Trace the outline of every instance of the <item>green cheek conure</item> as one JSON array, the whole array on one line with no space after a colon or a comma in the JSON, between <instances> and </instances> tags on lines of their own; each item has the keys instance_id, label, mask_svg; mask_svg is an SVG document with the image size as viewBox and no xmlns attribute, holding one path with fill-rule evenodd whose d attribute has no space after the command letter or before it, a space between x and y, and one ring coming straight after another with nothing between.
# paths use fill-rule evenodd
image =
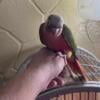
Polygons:
<instances>
[{"instance_id":1,"label":"green cheek conure","mask_svg":"<svg viewBox=\"0 0 100 100\"><path fill-rule=\"evenodd\" d=\"M45 22L40 25L39 33L40 39L40 41L50 49L56 52L60 51L61 52L65 54L66 54L66 59L67 63L70 67L73 73L80 75L82 78L82 80L86 80L84 81L88 80L88 79L84 73L85 73L85 72L84 68L80 65L79 61L75 54L77 47L73 38L72 34L70 30L64 23L64 22L63 18L57 15L53 15L53 14L49 16Z\"/></svg>"}]
</instances>

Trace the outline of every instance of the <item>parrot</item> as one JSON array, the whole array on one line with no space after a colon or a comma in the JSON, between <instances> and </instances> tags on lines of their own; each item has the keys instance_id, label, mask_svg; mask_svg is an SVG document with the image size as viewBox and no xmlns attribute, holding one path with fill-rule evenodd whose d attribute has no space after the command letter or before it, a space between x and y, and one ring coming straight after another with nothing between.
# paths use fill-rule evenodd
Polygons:
<instances>
[{"instance_id":1,"label":"parrot","mask_svg":"<svg viewBox=\"0 0 100 100\"><path fill-rule=\"evenodd\" d=\"M79 75L81 76L81 80L87 81L88 79L86 75L85 74L85 69L81 65L77 56L76 57L76 52L77 46L73 37L73 35L71 31L67 25L65 24L64 23L64 19L63 17L56 14L52 14L48 16L46 20L46 21L41 23L39 29L39 37L42 44L43 44L49 49L53 50L55 52L61 52L66 55L66 61L69 67L74 74Z\"/></svg>"}]
</instances>

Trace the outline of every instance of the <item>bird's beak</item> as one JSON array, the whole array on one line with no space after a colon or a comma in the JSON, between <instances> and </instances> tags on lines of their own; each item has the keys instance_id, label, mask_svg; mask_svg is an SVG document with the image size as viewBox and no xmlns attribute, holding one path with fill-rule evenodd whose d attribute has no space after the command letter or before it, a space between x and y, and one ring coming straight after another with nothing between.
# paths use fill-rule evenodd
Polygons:
<instances>
[{"instance_id":1,"label":"bird's beak","mask_svg":"<svg viewBox=\"0 0 100 100\"><path fill-rule=\"evenodd\" d=\"M56 36L60 35L59 34L60 29L58 28L52 28L52 33Z\"/></svg>"},{"instance_id":2,"label":"bird's beak","mask_svg":"<svg viewBox=\"0 0 100 100\"><path fill-rule=\"evenodd\" d=\"M54 36L58 37L62 32L62 28L52 28L52 32L54 35Z\"/></svg>"}]
</instances>

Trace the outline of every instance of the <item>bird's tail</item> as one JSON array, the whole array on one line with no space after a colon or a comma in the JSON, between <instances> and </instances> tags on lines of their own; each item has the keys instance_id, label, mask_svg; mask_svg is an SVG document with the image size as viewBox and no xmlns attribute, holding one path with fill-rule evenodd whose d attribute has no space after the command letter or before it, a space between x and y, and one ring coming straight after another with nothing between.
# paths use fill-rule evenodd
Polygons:
<instances>
[{"instance_id":1,"label":"bird's tail","mask_svg":"<svg viewBox=\"0 0 100 100\"><path fill-rule=\"evenodd\" d=\"M85 74L86 72L83 66L81 66L79 60L76 58L74 59L70 60L72 59L67 59L68 64L71 68L74 73L79 76L80 80L82 80L87 81L88 79L86 75Z\"/></svg>"}]
</instances>

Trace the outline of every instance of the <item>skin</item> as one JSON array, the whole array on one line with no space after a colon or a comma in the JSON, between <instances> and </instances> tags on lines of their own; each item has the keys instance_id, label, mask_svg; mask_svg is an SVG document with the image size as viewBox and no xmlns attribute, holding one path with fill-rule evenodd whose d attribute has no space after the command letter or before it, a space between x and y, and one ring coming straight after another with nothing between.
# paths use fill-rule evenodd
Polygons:
<instances>
[{"instance_id":1,"label":"skin","mask_svg":"<svg viewBox=\"0 0 100 100\"><path fill-rule=\"evenodd\" d=\"M4 88L3 86L0 90L0 100L35 100L35 99L39 93L45 90L53 79L59 75L62 71L65 65L64 59L64 55L63 55L60 53L54 53L51 51L45 48L42 49L36 53L30 58L28 58L32 61L27 65L27 68L15 77L15 78L8 82L8 83Z\"/></svg>"}]
</instances>

